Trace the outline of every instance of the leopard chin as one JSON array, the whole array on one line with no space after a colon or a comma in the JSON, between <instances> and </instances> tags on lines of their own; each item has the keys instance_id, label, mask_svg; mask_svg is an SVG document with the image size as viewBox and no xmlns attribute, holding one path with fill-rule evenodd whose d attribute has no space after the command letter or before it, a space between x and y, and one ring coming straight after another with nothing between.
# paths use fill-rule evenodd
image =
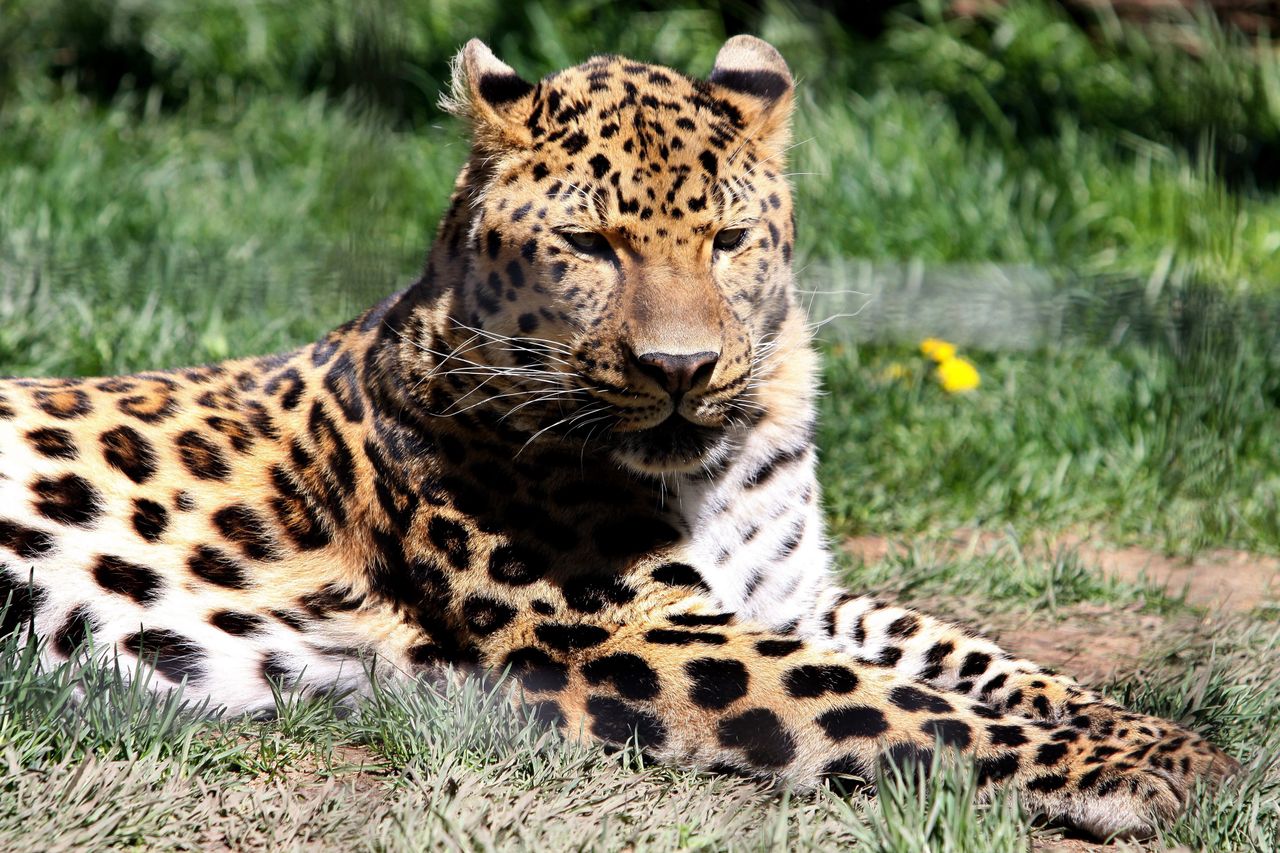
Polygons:
<instances>
[{"instance_id":1,"label":"leopard chin","mask_svg":"<svg viewBox=\"0 0 1280 853\"><path fill-rule=\"evenodd\" d=\"M657 426L618 435L612 454L619 463L638 473L651 476L669 474L690 474L714 469L723 463L731 453L733 440L726 428L698 425L674 413Z\"/></svg>"}]
</instances>

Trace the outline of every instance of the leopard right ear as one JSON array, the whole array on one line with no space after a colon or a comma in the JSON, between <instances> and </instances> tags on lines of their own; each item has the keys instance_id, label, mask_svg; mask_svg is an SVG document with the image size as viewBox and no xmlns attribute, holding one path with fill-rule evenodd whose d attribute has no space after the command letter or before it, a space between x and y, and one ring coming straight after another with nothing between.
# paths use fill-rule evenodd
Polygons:
<instances>
[{"instance_id":1,"label":"leopard right ear","mask_svg":"<svg viewBox=\"0 0 1280 853\"><path fill-rule=\"evenodd\" d=\"M748 35L738 35L728 39L718 53L708 81L730 96L741 113L752 134L780 153L785 149L789 138L794 88L794 81L786 62L776 48L761 39Z\"/></svg>"},{"instance_id":2,"label":"leopard right ear","mask_svg":"<svg viewBox=\"0 0 1280 853\"><path fill-rule=\"evenodd\" d=\"M470 124L474 147L487 152L526 147L532 144L532 137L526 122L532 112L534 85L523 79L510 67L497 58L480 39L472 39L459 51L452 64L452 78L450 94L441 98L441 108L462 118Z\"/></svg>"}]
</instances>

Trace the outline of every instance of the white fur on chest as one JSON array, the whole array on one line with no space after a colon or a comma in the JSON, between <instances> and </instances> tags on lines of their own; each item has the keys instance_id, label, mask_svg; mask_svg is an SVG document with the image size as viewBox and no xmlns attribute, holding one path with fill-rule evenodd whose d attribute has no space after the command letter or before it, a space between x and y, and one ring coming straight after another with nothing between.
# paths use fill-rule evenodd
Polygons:
<instances>
[{"instance_id":1,"label":"white fur on chest","mask_svg":"<svg viewBox=\"0 0 1280 853\"><path fill-rule=\"evenodd\" d=\"M817 596L831 584L830 560L815 471L816 453L807 429L812 418L806 406L791 416L772 419L753 429L726 471L714 481L685 480L675 491L675 505L692 533L685 554L711 588L719 604L743 617L774 627L793 626L808 629Z\"/></svg>"}]
</instances>

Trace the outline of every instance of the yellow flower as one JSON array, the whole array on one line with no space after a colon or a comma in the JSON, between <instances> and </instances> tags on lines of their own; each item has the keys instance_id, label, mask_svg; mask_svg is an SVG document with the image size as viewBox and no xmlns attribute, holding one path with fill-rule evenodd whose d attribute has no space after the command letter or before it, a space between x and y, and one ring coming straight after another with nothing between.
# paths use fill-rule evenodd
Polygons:
<instances>
[{"instance_id":1,"label":"yellow flower","mask_svg":"<svg viewBox=\"0 0 1280 853\"><path fill-rule=\"evenodd\" d=\"M956 353L955 345L944 340L935 338L928 338L920 343L920 349L923 354L940 364L955 357Z\"/></svg>"},{"instance_id":2,"label":"yellow flower","mask_svg":"<svg viewBox=\"0 0 1280 853\"><path fill-rule=\"evenodd\" d=\"M976 389L980 384L980 376L975 366L969 361L961 357L950 357L939 364L936 370L937 377L944 390L949 393L964 393Z\"/></svg>"},{"instance_id":3,"label":"yellow flower","mask_svg":"<svg viewBox=\"0 0 1280 853\"><path fill-rule=\"evenodd\" d=\"M889 363L883 370L880 375L881 381L892 381L903 380L909 378L911 374L910 368L900 362L895 361Z\"/></svg>"}]
</instances>

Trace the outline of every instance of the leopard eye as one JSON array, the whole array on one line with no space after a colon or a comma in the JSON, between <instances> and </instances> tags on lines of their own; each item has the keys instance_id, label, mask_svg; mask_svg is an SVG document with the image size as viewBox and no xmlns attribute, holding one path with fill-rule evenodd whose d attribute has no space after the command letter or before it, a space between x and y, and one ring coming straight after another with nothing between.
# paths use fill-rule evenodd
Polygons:
<instances>
[{"instance_id":1,"label":"leopard eye","mask_svg":"<svg viewBox=\"0 0 1280 853\"><path fill-rule=\"evenodd\" d=\"M726 252L731 251L739 247L743 242L747 232L747 228L728 228L720 231L716 234L713 240L713 246L716 251Z\"/></svg>"},{"instance_id":2,"label":"leopard eye","mask_svg":"<svg viewBox=\"0 0 1280 853\"><path fill-rule=\"evenodd\" d=\"M604 236L596 232L588 231L561 231L559 235L577 251L587 255L602 256L610 253L610 244Z\"/></svg>"}]
</instances>

